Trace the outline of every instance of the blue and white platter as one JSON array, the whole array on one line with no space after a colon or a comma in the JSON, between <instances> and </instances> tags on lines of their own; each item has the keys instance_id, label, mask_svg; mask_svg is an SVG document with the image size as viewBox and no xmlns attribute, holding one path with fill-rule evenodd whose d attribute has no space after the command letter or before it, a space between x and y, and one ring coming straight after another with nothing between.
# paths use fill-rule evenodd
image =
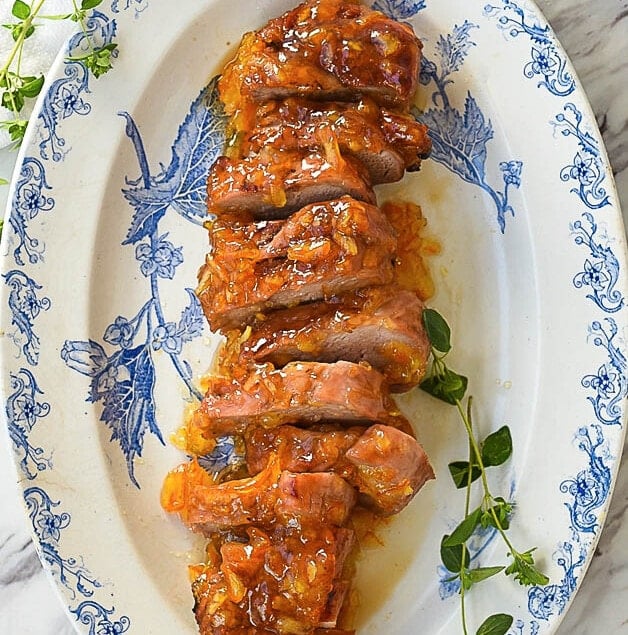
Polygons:
<instances>
[{"instance_id":1,"label":"blue and white platter","mask_svg":"<svg viewBox=\"0 0 628 635\"><path fill-rule=\"evenodd\" d=\"M209 333L192 290L208 244L204 229L206 172L222 146L224 125L213 80L242 34L294 5L282 0L220 0L108 0L91 13L88 31L97 42L119 44L113 70L96 81L81 63L67 58L85 48L85 34L73 36L51 71L18 160L2 242L2 400L27 516L40 555L79 633L196 633L186 566L201 557L202 544L158 506L163 475L184 458L168 441L199 394L198 377L210 366L217 339ZM547 587L524 588L505 576L495 577L467 594L468 620L475 628L491 612L511 613L515 619L509 635L534 635L554 632L582 580L601 531L619 463L625 426L627 305L626 246L612 175L590 108L570 64L540 12L527 0L376 0L375 7L414 26L425 45L417 106L435 141L432 159L400 184L380 189L379 198L402 197L418 202L444 249L431 263L437 289L432 305L449 319L455 341L450 365L469 376L480 437L507 423L513 433L515 453L506 468L492 472L494 490L517 502L511 532L515 545L538 547L537 558L552 580ZM383 533L383 548L366 548L359 561L356 583L362 600L355 620L359 635L461 633L458 590L440 564L439 541L460 519L465 499L451 484L446 464L466 457L466 440L454 410L417 390L398 399L431 457L438 476ZM472 562L487 565L506 562L505 548L490 530L472 538ZM232 459L233 449L226 441L208 462L218 465Z\"/></svg>"}]
</instances>

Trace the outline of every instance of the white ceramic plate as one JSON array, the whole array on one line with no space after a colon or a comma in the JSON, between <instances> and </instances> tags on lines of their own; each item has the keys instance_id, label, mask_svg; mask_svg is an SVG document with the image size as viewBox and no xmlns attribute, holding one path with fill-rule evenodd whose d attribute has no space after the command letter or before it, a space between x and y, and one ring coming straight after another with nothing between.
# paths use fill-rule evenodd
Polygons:
<instances>
[{"instance_id":1,"label":"white ceramic plate","mask_svg":"<svg viewBox=\"0 0 628 635\"><path fill-rule=\"evenodd\" d=\"M185 564L198 558L198 544L177 521L161 512L157 498L165 472L184 458L167 442L196 391L194 380L210 364L214 344L191 293L207 242L200 224L204 211L204 179L210 159L219 151L221 119L208 84L242 34L291 6L288 0L204 1L114 0L94 13L88 25L95 38L120 44L114 70L95 82L80 64L60 57L50 76L18 165L3 239L2 312L3 401L27 511L42 561L54 578L78 630L84 633L195 633ZM494 488L517 502L512 538L521 549L534 546L552 584L525 590L507 578L495 578L469 595L469 622L476 627L491 612L514 614L513 635L553 632L586 570L604 519L622 446L626 369L626 265L624 235L610 169L589 108L565 55L536 8L522 1L378 0L377 7L413 24L426 45L419 105L434 137L433 159L399 185L380 190L380 200L392 194L418 200L444 250L432 263L438 291L432 303L449 319L455 337L451 365L470 376L481 437L507 422L514 436L515 454L507 468L494 470ZM359 634L460 633L457 594L439 565L438 541L461 518L463 499L450 482L446 464L467 454L464 433L452 409L417 391L398 400L414 423L439 475L387 529L383 548L365 551L356 581L363 600L356 620ZM488 533L473 539L474 563L504 563L506 550ZM69 42L71 52L85 45L81 35Z\"/></svg>"}]
</instances>

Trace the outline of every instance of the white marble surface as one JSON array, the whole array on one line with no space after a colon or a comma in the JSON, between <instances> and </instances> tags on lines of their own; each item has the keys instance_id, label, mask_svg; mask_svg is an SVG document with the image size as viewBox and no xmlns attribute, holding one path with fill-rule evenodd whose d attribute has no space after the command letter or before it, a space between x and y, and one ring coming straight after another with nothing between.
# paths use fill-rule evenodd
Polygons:
<instances>
[{"instance_id":1,"label":"white marble surface","mask_svg":"<svg viewBox=\"0 0 628 635\"><path fill-rule=\"evenodd\" d=\"M539 4L556 31L573 62L590 99L606 144L614 170L625 218L628 222L628 0L540 0ZM44 573L37 559L14 483L15 479L13 467L9 462L6 435L0 435L0 635L70 635L74 630ZM608 518L594 559L581 588L559 631L559 635L605 635L628 634L628 451L624 456ZM15 156L0 150L0 176L8 176ZM4 206L7 187L0 187L0 209Z\"/></svg>"}]
</instances>

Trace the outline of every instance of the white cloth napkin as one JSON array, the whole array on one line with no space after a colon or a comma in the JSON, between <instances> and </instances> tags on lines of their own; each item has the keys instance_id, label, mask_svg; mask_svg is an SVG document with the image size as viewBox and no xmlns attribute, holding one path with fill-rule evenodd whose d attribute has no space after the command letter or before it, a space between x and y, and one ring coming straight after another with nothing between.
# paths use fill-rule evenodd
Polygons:
<instances>
[{"instance_id":1,"label":"white cloth napkin","mask_svg":"<svg viewBox=\"0 0 628 635\"><path fill-rule=\"evenodd\" d=\"M46 74L62 45L68 36L77 30L77 25L69 20L48 20L41 18L37 18L35 24L39 25L32 36L25 41L21 65L21 74L36 76L41 73ZM46 0L39 15L54 15L71 13L73 9L71 0ZM4 65L13 47L14 43L10 30L0 27L0 66ZM11 13L14 0L0 0L0 24L12 23L16 20ZM10 143L10 138L6 131L0 129L0 149ZM0 106L0 121L13 119L13 114ZM28 118L34 103L32 99L30 104L25 106L23 113Z\"/></svg>"}]
</instances>

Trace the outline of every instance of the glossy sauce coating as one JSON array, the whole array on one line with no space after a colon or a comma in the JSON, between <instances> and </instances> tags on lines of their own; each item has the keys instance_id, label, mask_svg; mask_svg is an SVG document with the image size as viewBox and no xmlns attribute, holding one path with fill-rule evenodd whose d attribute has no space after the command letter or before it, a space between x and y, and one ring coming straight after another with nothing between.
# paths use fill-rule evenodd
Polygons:
<instances>
[{"instance_id":1,"label":"glossy sauce coating","mask_svg":"<svg viewBox=\"0 0 628 635\"><path fill-rule=\"evenodd\" d=\"M320 0L305 3L271 21L261 30L245 35L234 60L226 66L219 87L228 114L232 115L252 102L298 95L330 100L335 94L345 100L367 94L380 103L406 107L416 89L422 45L409 26L394 21L357 3L344 0Z\"/></svg>"},{"instance_id":2,"label":"glossy sauce coating","mask_svg":"<svg viewBox=\"0 0 628 635\"><path fill-rule=\"evenodd\" d=\"M266 309L324 297L364 286L389 282L392 276L392 257L396 244L396 236L385 216L375 207L345 197L335 201L310 205L294 214L284 223L273 221L253 223L241 223L218 220L210 227L212 250L199 274L197 293L212 329L241 325Z\"/></svg>"}]
</instances>

